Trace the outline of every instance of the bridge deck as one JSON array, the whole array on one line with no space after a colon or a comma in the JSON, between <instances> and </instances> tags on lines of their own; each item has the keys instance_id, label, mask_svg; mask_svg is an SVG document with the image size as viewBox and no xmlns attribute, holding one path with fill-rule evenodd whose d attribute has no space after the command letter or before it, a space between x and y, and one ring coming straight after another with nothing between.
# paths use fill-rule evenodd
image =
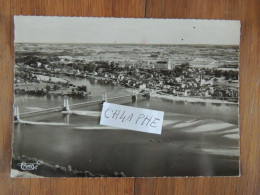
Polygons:
<instances>
[{"instance_id":1,"label":"bridge deck","mask_svg":"<svg viewBox=\"0 0 260 195\"><path fill-rule=\"evenodd\" d=\"M63 106L57 106L59 107L55 107L41 110L37 111L23 113L19 114L20 119L21 117L24 118L29 117L33 115L47 114L49 113L58 112L62 111ZM100 100L97 100L85 102L73 104L72 104L68 106L72 109L78 108L84 106L89 106L101 104L103 102L100 98ZM126 98L130 98L133 96L131 95L125 95L127 96L123 96L107 98L107 101L114 102L112 101L120 100ZM143 98L142 94L138 94L138 98Z\"/></svg>"}]
</instances>

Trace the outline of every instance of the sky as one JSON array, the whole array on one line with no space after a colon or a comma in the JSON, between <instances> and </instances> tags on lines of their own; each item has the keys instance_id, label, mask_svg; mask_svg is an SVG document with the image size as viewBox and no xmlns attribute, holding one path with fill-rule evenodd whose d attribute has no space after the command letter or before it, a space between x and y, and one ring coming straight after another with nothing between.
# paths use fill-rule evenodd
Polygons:
<instances>
[{"instance_id":1,"label":"sky","mask_svg":"<svg viewBox=\"0 0 260 195\"><path fill-rule=\"evenodd\" d=\"M121 44L127 43L134 44L198 44L223 45L239 45L240 39L240 21L230 20L208 20L186 19L162 19L110 18L78 17L64 17L42 16L14 16L15 28L15 43L85 43L108 44L120 43Z\"/></svg>"}]
</instances>

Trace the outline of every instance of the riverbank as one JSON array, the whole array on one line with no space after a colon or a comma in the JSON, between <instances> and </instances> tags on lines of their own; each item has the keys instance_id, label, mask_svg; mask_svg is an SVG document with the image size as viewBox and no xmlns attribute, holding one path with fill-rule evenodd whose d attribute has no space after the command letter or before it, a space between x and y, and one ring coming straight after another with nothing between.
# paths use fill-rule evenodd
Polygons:
<instances>
[{"instance_id":1,"label":"riverbank","mask_svg":"<svg viewBox=\"0 0 260 195\"><path fill-rule=\"evenodd\" d=\"M224 104L229 104L238 105L238 103L236 102L232 102L224 100L214 99L205 98L199 97L194 97L176 96L168 94L160 94L153 90L150 94L150 97L159 98L168 101L179 101L195 103L207 103ZM133 93L133 89L127 88L126 89L129 93Z\"/></svg>"},{"instance_id":2,"label":"riverbank","mask_svg":"<svg viewBox=\"0 0 260 195\"><path fill-rule=\"evenodd\" d=\"M180 96L166 95L166 94L164 95L156 93L154 93L150 95L152 96L150 97L155 97L160 98L164 100L169 100L180 101L196 103L203 102L208 103L225 104L235 104L235 105L239 103L235 102L231 102L223 100L211 99L207 99L196 97L188 97Z\"/></svg>"}]
</instances>

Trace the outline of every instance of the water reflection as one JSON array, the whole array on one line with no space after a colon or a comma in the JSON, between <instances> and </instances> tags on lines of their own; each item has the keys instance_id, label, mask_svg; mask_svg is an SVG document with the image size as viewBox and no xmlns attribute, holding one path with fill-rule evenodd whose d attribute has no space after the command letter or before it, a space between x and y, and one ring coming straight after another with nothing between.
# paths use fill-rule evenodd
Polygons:
<instances>
[{"instance_id":1,"label":"water reflection","mask_svg":"<svg viewBox=\"0 0 260 195\"><path fill-rule=\"evenodd\" d=\"M70 114L63 114L64 120L65 125L66 124L70 124Z\"/></svg>"}]
</instances>

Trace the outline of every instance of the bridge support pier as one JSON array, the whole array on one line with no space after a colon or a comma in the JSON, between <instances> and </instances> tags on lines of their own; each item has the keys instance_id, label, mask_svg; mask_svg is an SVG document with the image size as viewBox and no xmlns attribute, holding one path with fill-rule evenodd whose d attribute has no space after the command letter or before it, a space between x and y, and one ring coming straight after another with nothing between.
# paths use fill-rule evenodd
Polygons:
<instances>
[{"instance_id":1,"label":"bridge support pier","mask_svg":"<svg viewBox=\"0 0 260 195\"><path fill-rule=\"evenodd\" d=\"M132 102L137 102L137 94L136 90L133 90L132 93Z\"/></svg>"},{"instance_id":2,"label":"bridge support pier","mask_svg":"<svg viewBox=\"0 0 260 195\"><path fill-rule=\"evenodd\" d=\"M151 94L150 96L150 91L147 95L146 93L146 99L149 100L150 100Z\"/></svg>"},{"instance_id":3,"label":"bridge support pier","mask_svg":"<svg viewBox=\"0 0 260 195\"><path fill-rule=\"evenodd\" d=\"M70 111L68 98L64 98L63 103L63 111Z\"/></svg>"},{"instance_id":4,"label":"bridge support pier","mask_svg":"<svg viewBox=\"0 0 260 195\"><path fill-rule=\"evenodd\" d=\"M102 103L107 102L107 93L102 93Z\"/></svg>"},{"instance_id":5,"label":"bridge support pier","mask_svg":"<svg viewBox=\"0 0 260 195\"><path fill-rule=\"evenodd\" d=\"M19 110L18 106L14 106L14 121L19 121L20 119L19 114Z\"/></svg>"}]
</instances>

